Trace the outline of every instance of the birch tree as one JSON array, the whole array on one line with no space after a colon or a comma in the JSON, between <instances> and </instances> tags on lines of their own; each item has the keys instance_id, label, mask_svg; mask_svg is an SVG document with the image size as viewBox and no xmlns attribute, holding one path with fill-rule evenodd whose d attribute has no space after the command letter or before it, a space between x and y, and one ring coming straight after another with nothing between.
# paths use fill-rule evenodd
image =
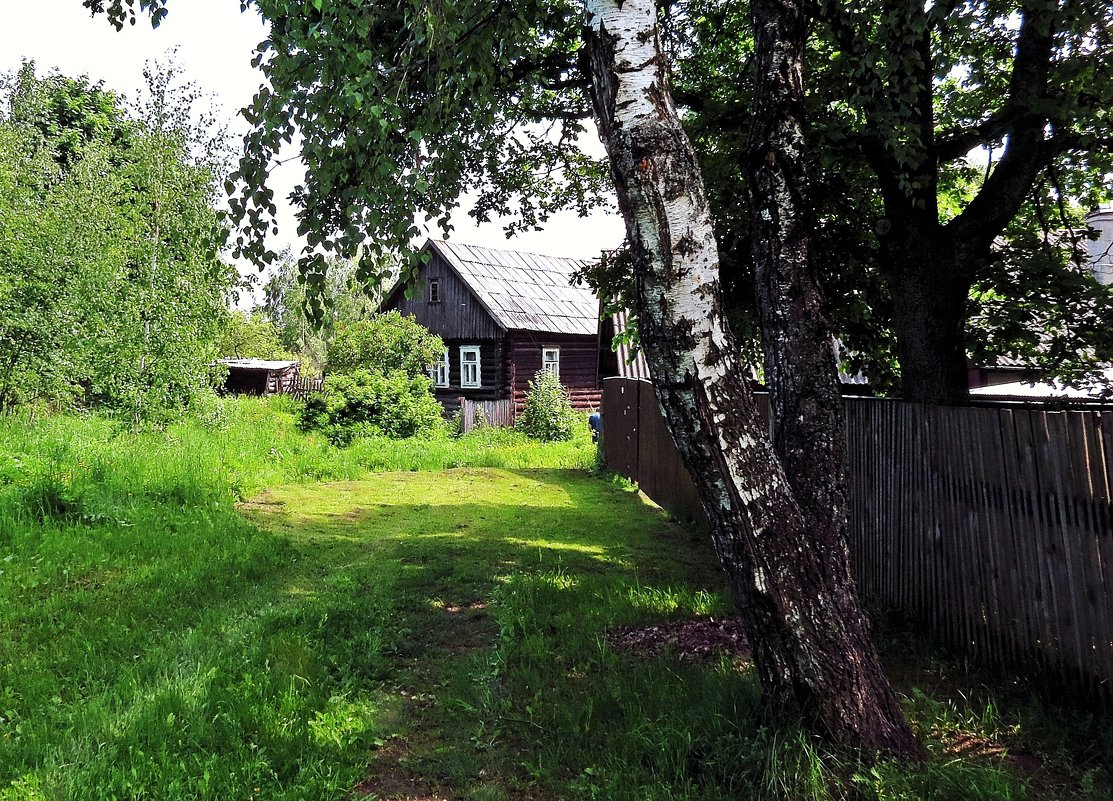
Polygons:
<instances>
[{"instance_id":1,"label":"birch tree","mask_svg":"<svg viewBox=\"0 0 1113 801\"><path fill-rule=\"evenodd\" d=\"M765 436L738 345L724 321L718 274L718 250L696 158L671 100L652 0L587 0L588 39L596 122L605 141L633 255L640 337L653 373L656 394L710 519L717 552L730 577L753 640L755 664L770 703L811 721L836 742L871 751L914 756L918 749L878 663L850 574L845 535L845 506L840 423L831 338L814 307L814 287L798 199L802 151L799 123L782 113L802 96L801 69L804 26L799 6L770 0L755 4L760 101L756 107L763 135L755 138L752 183L759 235L755 239L755 258L764 292L768 365L771 369L783 465Z\"/></svg>"}]
</instances>

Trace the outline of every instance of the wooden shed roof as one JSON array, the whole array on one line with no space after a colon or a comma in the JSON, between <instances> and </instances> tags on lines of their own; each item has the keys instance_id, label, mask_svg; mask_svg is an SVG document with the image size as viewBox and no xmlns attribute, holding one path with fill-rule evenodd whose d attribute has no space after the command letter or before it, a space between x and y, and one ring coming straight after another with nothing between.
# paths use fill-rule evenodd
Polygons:
<instances>
[{"instance_id":1,"label":"wooden shed roof","mask_svg":"<svg viewBox=\"0 0 1113 801\"><path fill-rule=\"evenodd\" d=\"M433 240L429 240L425 247L439 255L452 267L496 322L505 330L523 330L567 334L597 335L599 303L591 289L585 285L573 286L570 281L574 272L590 263L586 260L553 257L516 251L494 249Z\"/></svg>"}]
</instances>

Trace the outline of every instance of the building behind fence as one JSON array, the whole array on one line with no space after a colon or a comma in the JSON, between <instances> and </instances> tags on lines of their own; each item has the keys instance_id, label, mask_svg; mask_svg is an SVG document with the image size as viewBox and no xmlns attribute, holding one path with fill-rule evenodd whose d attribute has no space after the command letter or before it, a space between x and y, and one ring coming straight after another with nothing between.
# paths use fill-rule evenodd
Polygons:
<instances>
[{"instance_id":1,"label":"building behind fence","mask_svg":"<svg viewBox=\"0 0 1113 801\"><path fill-rule=\"evenodd\" d=\"M850 544L859 586L867 602L902 609L927 625L942 642L984 665L1009 669L1036 664L1043 674L1086 698L1113 705L1113 411L1049 411L1018 407L972 408L938 407L867 398L845 400L850 484ZM678 517L704 521L697 493L667 432L649 382L608 378L604 394L604 451L609 467L637 482L646 494Z\"/></svg>"}]
</instances>

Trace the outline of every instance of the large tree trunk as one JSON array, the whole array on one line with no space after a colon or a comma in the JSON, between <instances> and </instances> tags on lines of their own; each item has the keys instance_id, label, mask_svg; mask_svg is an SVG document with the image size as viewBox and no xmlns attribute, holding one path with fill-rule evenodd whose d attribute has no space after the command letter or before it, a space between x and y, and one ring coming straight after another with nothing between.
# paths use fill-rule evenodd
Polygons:
<instances>
[{"instance_id":1,"label":"large tree trunk","mask_svg":"<svg viewBox=\"0 0 1113 801\"><path fill-rule=\"evenodd\" d=\"M968 298L971 286L970 273L957 262L956 248L947 233L933 222L922 228L897 221L889 233L881 237L883 258L890 266L885 273L894 309L893 321L901 370L901 396L907 400L922 403L948 405L964 405L969 402L968 371L965 337Z\"/></svg>"},{"instance_id":2,"label":"large tree trunk","mask_svg":"<svg viewBox=\"0 0 1113 801\"><path fill-rule=\"evenodd\" d=\"M899 82L903 73L918 101L913 109L921 152L917 168L882 155L885 132L892 133L888 120L874 120L880 136L869 159L877 174L888 215L877 228L892 302L904 399L923 403L957 405L969 403L965 326L970 288L978 265L990 256L994 241L1017 214L1041 170L1049 164L1055 152L1044 107L1049 101L1049 78L1056 51L1056 29L1063 21L1060 3L1021 3L1013 66L1006 102L986 132L967 131L944 142L936 141L932 97L934 69L932 65L930 12L925 5L894 5L891 13L910 14L903 26L920 58L893 78ZM940 165L965 155L970 149L1002 137L1007 141L1002 156L962 213L941 224L938 211L938 180ZM900 41L893 41L894 52L906 52ZM838 14L838 4L828 4L832 14Z\"/></svg>"},{"instance_id":3,"label":"large tree trunk","mask_svg":"<svg viewBox=\"0 0 1113 801\"><path fill-rule=\"evenodd\" d=\"M724 323L719 285L717 249L698 165L669 94L656 24L654 0L586 0L588 44L597 123L608 152L635 264L640 341L653 372L655 390L670 429L697 487L712 527L714 544L732 583L751 634L755 663L770 709L799 717L840 745L870 753L913 756L920 750L878 665L850 576L839 527L807 520L763 430L736 343Z\"/></svg>"},{"instance_id":4,"label":"large tree trunk","mask_svg":"<svg viewBox=\"0 0 1113 801\"><path fill-rule=\"evenodd\" d=\"M847 520L845 442L843 431L843 406L838 382L834 339L826 319L813 261L810 205L805 164L803 71L806 22L801 6L794 0L752 0L750 8L755 36L755 90L751 110L750 138L745 171L749 201L755 286L762 336L766 382L770 389L774 428L773 446L785 469L796 500L809 524L830 533L820 540L844 544ZM835 562L848 563L844 553Z\"/></svg>"}]
</instances>

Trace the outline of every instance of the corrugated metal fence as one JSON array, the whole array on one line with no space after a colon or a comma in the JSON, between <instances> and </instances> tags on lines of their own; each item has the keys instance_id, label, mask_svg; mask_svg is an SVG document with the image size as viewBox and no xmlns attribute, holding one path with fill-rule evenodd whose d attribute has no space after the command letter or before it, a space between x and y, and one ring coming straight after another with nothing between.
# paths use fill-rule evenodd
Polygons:
<instances>
[{"instance_id":1,"label":"corrugated metal fence","mask_svg":"<svg viewBox=\"0 0 1113 801\"><path fill-rule=\"evenodd\" d=\"M1113 411L1048 411L1011 407L989 408L933 407L856 397L845 402L850 474L850 542L859 584L867 601L902 608L927 624L941 641L982 663L1012 670L1037 664L1045 675L1085 696L1113 706ZM678 516L702 520L694 488L665 429L648 382L608 378L604 401L604 448L609 466L639 482L645 493Z\"/></svg>"}]
</instances>

